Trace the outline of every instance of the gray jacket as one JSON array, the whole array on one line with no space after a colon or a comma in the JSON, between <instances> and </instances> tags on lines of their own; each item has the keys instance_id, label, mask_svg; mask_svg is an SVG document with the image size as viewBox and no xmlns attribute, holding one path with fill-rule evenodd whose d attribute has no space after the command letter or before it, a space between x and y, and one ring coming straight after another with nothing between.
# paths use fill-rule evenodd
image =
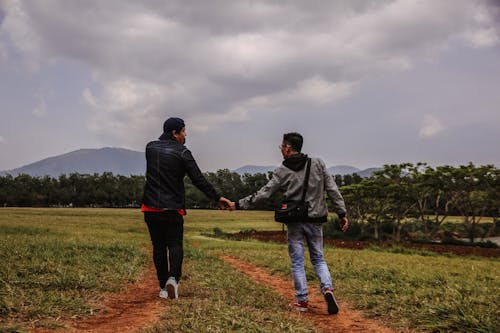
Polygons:
<instances>
[{"instance_id":1,"label":"gray jacket","mask_svg":"<svg viewBox=\"0 0 500 333\"><path fill-rule=\"evenodd\" d=\"M328 172L324 162L318 158L311 158L311 166L308 184L308 189L306 193L305 200L308 205L308 214L309 218L315 219L327 217L328 211L324 193L326 192L333 205L334 211L341 217L345 216L346 210L344 200L333 178ZM284 200L290 200L297 201L301 200L306 167L304 167L300 170L295 171L284 165L280 165L274 172L270 181L258 191L238 201L239 208L244 209L248 209L257 201L270 198L272 194L280 189L284 194ZM301 154L304 158L308 157Z\"/></svg>"}]
</instances>

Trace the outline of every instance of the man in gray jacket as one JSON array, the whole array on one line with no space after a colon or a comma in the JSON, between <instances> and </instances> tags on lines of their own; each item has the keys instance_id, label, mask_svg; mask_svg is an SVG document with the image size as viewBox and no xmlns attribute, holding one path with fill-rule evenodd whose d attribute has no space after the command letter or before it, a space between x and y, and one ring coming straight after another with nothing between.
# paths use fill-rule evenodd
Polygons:
<instances>
[{"instance_id":1,"label":"man in gray jacket","mask_svg":"<svg viewBox=\"0 0 500 333\"><path fill-rule=\"evenodd\" d=\"M288 250L291 261L291 271L294 284L296 301L291 303L291 307L299 311L307 311L308 305L308 293L306 277L304 266L304 238L307 242L311 261L319 278L321 290L326 300L329 314L336 314L340 310L333 294L333 288L331 276L323 255L323 238L322 223L327 221L328 213L324 192L326 191L340 220L344 233L348 228L348 220L346 216L346 210L344 201L332 176L328 174L325 164L320 158L311 158L310 174L305 199L308 209L308 220L298 223L287 223ZM284 200L291 201L297 201L301 200L308 156L301 153L303 138L299 133L288 133L283 135L283 143L279 146L284 159L283 164L275 170L270 181L258 191L236 202L236 209L248 209L256 202L263 199L267 199L278 190L284 191Z\"/></svg>"}]
</instances>

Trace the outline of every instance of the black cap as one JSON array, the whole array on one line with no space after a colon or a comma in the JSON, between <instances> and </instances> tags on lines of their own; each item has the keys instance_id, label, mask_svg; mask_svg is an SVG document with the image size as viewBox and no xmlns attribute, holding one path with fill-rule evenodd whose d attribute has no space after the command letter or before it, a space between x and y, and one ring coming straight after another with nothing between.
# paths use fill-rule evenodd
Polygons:
<instances>
[{"instance_id":1,"label":"black cap","mask_svg":"<svg viewBox=\"0 0 500 333\"><path fill-rule=\"evenodd\" d=\"M163 131L166 132L170 133L172 130L176 130L174 131L178 132L183 128L185 127L185 123L184 123L183 119L175 117L170 117L172 118L168 118L164 123L163 127Z\"/></svg>"},{"instance_id":2,"label":"black cap","mask_svg":"<svg viewBox=\"0 0 500 333\"><path fill-rule=\"evenodd\" d=\"M176 117L170 117L164 122L163 127L163 133L160 137L159 139L161 140L169 138L171 134L172 130L174 130L178 132L184 128L185 126L183 119Z\"/></svg>"}]
</instances>

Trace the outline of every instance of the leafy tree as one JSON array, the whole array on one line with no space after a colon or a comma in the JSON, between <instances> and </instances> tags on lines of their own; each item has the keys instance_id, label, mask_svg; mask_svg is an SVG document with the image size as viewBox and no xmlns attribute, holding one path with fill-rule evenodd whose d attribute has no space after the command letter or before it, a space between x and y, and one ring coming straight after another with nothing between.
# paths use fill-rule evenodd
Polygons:
<instances>
[{"instance_id":1,"label":"leafy tree","mask_svg":"<svg viewBox=\"0 0 500 333\"><path fill-rule=\"evenodd\" d=\"M337 185L342 186L342 185L347 186L354 184L358 184L362 182L363 178L356 173L352 173L354 174L349 174L342 176L338 175L334 177L340 176L340 182L337 182Z\"/></svg>"},{"instance_id":2,"label":"leafy tree","mask_svg":"<svg viewBox=\"0 0 500 333\"><path fill-rule=\"evenodd\" d=\"M458 167L459 168L449 168L450 172L450 181L446 184L451 194L451 202L463 218L465 228L467 232L471 244L477 236L479 231L478 225L482 217L488 211L489 203L488 189L487 184L486 175L490 173L495 172L495 168L491 165L476 167L471 162L467 165Z\"/></svg>"},{"instance_id":3,"label":"leafy tree","mask_svg":"<svg viewBox=\"0 0 500 333\"><path fill-rule=\"evenodd\" d=\"M372 212L373 206L373 198L368 192L368 187L366 183L354 184L342 187L341 190L343 196L346 203L347 211L347 215L349 216L349 220L360 225L360 237L363 238L367 232L366 227L368 226L369 218ZM378 227L375 236L378 240Z\"/></svg>"},{"instance_id":4,"label":"leafy tree","mask_svg":"<svg viewBox=\"0 0 500 333\"><path fill-rule=\"evenodd\" d=\"M500 169L494 168L487 172L484 176L485 185L487 194L488 210L488 215L493 217L493 222L490 227L482 237L488 237L494 234L497 224L500 223Z\"/></svg>"},{"instance_id":5,"label":"leafy tree","mask_svg":"<svg viewBox=\"0 0 500 333\"><path fill-rule=\"evenodd\" d=\"M382 170L375 172L374 178L380 180L380 185L384 185L383 198L387 204L386 207L386 212L391 218L393 225L393 239L398 243L401 239L402 220L406 218L415 206L415 202L411 197L412 179L409 171L413 166L410 162L397 165L384 165Z\"/></svg>"},{"instance_id":6,"label":"leafy tree","mask_svg":"<svg viewBox=\"0 0 500 333\"><path fill-rule=\"evenodd\" d=\"M452 196L446 185L451 182L451 171L452 167L446 166L438 167L434 169L424 164L419 165L425 168L424 172L420 172L418 167L411 171L415 180L413 195L417 205L417 214L419 219L422 223L424 235L429 239L435 235L446 218L449 214L452 201Z\"/></svg>"},{"instance_id":7,"label":"leafy tree","mask_svg":"<svg viewBox=\"0 0 500 333\"><path fill-rule=\"evenodd\" d=\"M336 183L336 184L339 188L344 185L348 185L344 183L343 176L339 174L333 176Z\"/></svg>"}]
</instances>

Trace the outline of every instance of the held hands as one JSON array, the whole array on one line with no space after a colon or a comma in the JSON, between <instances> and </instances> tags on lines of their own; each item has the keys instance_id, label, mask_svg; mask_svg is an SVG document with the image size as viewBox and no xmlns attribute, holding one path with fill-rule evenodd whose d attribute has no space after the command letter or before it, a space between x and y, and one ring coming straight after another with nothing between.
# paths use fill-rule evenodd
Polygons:
<instances>
[{"instance_id":1,"label":"held hands","mask_svg":"<svg viewBox=\"0 0 500 333\"><path fill-rule=\"evenodd\" d=\"M224 197L221 197L219 200L219 208L222 209L226 210L227 209L231 211L235 210L236 208L235 202L233 202L228 199Z\"/></svg>"},{"instance_id":2,"label":"held hands","mask_svg":"<svg viewBox=\"0 0 500 333\"><path fill-rule=\"evenodd\" d=\"M344 217L340 219L341 229L344 232L346 232L349 228L348 218L346 217Z\"/></svg>"}]
</instances>

